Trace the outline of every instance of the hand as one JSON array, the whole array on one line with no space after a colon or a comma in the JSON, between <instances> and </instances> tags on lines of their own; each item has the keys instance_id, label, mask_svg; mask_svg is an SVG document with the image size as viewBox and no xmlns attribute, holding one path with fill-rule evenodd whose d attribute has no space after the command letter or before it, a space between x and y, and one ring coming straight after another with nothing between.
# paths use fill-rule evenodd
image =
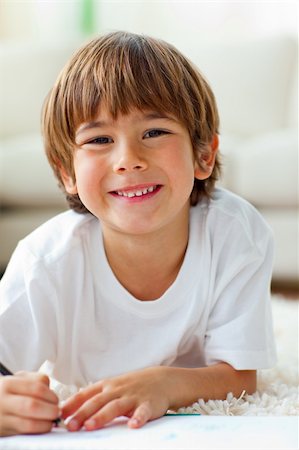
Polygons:
<instances>
[{"instance_id":1,"label":"hand","mask_svg":"<svg viewBox=\"0 0 299 450\"><path fill-rule=\"evenodd\" d=\"M169 384L167 367L155 367L134 372L108 379L100 381L80 391L66 401L62 409L62 417L65 419L72 415L72 419L68 422L67 427L70 431L77 431L83 426L88 430L99 429L117 417L121 416L125 416L129 417L128 426L132 428L138 428L144 425L148 421L162 416L169 408L168 390Z\"/></svg>"},{"instance_id":2,"label":"hand","mask_svg":"<svg viewBox=\"0 0 299 450\"><path fill-rule=\"evenodd\" d=\"M52 421L59 416L58 399L55 393L49 389L49 378L45 375L36 373L20 372L13 376L0 377L0 436L4 436L18 434L45 433L51 430L53 423Z\"/></svg>"}]
</instances>

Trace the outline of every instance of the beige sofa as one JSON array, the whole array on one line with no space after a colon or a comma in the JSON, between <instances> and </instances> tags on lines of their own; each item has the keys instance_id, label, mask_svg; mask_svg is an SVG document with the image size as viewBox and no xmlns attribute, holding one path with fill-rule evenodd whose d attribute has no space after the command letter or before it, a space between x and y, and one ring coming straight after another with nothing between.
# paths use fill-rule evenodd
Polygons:
<instances>
[{"instance_id":1,"label":"beige sofa","mask_svg":"<svg viewBox=\"0 0 299 450\"><path fill-rule=\"evenodd\" d=\"M276 245L274 276L277 280L294 281L298 275L298 222L297 173L298 164L296 70L297 51L295 42L288 38L274 38L257 42L253 41L233 44L201 44L197 42L187 51L192 60L196 62L211 83L217 97L222 121L220 145L223 155L223 185L248 199L260 210L274 230ZM0 268L4 268L19 239L50 217L66 208L66 204L44 156L39 129L40 110L43 100L62 66L77 45L44 45L35 43L9 44L1 43L0 48L0 226Z\"/></svg>"}]
</instances>

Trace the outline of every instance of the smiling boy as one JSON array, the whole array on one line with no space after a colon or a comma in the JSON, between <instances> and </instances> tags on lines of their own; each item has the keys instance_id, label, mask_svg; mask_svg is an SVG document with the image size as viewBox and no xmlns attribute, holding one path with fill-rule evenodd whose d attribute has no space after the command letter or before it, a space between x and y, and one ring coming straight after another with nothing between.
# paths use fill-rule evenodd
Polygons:
<instances>
[{"instance_id":1,"label":"smiling boy","mask_svg":"<svg viewBox=\"0 0 299 450\"><path fill-rule=\"evenodd\" d=\"M67 428L74 432L83 426L88 430L100 428L121 414L129 417L128 426L135 428L163 415L168 410L191 404L199 398L225 398L227 393L255 392L256 386L256 369L272 366L275 360L269 293L273 248L272 235L258 212L244 200L225 190L214 187L220 171L218 151L218 115L213 92L198 70L176 49L163 41L129 33L116 32L94 40L78 51L62 72L47 99L43 113L43 132L48 159L68 199L71 210L52 219L19 243L1 283L0 324L1 361L14 371L21 370L36 371L45 360L49 361L52 368L50 374L63 383L86 387L67 401L62 410L62 418L73 416ZM47 379L35 374L0 379L3 398L0 408L0 434L49 431L58 412L57 400L47 386ZM26 328L26 350L21 345Z\"/></svg>"},{"instance_id":2,"label":"smiling boy","mask_svg":"<svg viewBox=\"0 0 299 450\"><path fill-rule=\"evenodd\" d=\"M170 116L135 110L114 120L109 115L108 111L101 108L96 122L91 125L80 126L76 135L77 150L74 155L74 169L76 182L63 170L62 175L65 188L70 195L79 194L80 199L90 212L100 219L105 242L105 249L110 266L123 286L133 295L140 300L152 300L160 298L175 279L182 263L188 240L190 194L194 183L194 174L199 179L204 179L210 174L215 160L218 140L215 135L209 164L205 170L195 169L192 145L187 129L177 120ZM166 251L167 259L163 258Z\"/></svg>"}]
</instances>

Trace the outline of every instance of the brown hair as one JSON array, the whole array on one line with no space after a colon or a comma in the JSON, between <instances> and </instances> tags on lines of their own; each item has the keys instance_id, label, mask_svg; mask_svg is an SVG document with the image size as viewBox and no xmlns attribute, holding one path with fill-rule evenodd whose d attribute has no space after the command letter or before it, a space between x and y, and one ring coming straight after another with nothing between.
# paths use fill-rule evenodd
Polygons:
<instances>
[{"instance_id":1,"label":"brown hair","mask_svg":"<svg viewBox=\"0 0 299 450\"><path fill-rule=\"evenodd\" d=\"M114 32L93 40L78 51L61 72L53 88L46 99L42 114L42 128L46 154L60 185L64 189L60 171L61 166L75 179L73 167L73 153L75 146L75 132L80 124L94 119L97 114L100 104L105 104L114 119L119 113L126 114L133 108L146 109L172 114L182 122L188 129L193 146L195 157L200 166L203 154L219 128L219 119L215 99L211 88L195 66L174 47L166 42L151 37L125 32ZM202 196L209 196L220 173L220 162L217 154L215 165L210 177L205 180L195 180L190 200L194 206ZM88 212L77 195L66 195L71 208L79 212Z\"/></svg>"}]
</instances>

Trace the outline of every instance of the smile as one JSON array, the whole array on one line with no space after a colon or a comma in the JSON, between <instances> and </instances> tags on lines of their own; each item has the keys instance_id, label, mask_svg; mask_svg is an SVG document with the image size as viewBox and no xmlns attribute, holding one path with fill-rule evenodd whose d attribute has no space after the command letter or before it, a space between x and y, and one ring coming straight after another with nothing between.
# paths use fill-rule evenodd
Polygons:
<instances>
[{"instance_id":1,"label":"smile","mask_svg":"<svg viewBox=\"0 0 299 450\"><path fill-rule=\"evenodd\" d=\"M114 194L116 194L119 196L127 197L130 198L137 197L141 197L148 194L152 193L158 189L159 185L155 185L153 186L148 186L150 187L140 189L123 191L114 191Z\"/></svg>"}]
</instances>

